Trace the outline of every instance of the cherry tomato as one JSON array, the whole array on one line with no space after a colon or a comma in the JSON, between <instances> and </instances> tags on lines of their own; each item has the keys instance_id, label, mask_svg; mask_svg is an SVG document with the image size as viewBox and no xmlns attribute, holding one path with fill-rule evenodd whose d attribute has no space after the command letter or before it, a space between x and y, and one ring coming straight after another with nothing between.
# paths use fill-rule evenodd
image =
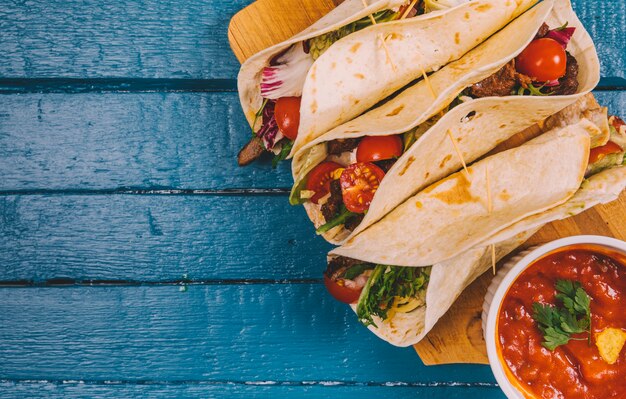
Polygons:
<instances>
[{"instance_id":1,"label":"cherry tomato","mask_svg":"<svg viewBox=\"0 0 626 399\"><path fill-rule=\"evenodd\" d=\"M358 288L357 287L351 288L344 285L344 280L342 279L334 280L324 274L324 283L327 289L332 296L337 300L344 303L349 304L356 303L358 300L362 290L362 287Z\"/></svg>"},{"instance_id":2,"label":"cherry tomato","mask_svg":"<svg viewBox=\"0 0 626 399\"><path fill-rule=\"evenodd\" d=\"M332 180L331 173L337 169L343 167L339 164L334 162L322 162L309 172L306 186L307 190L314 191L315 193L310 199L313 203L317 204L320 199L330 192L330 183Z\"/></svg>"},{"instance_id":3,"label":"cherry tomato","mask_svg":"<svg viewBox=\"0 0 626 399\"><path fill-rule=\"evenodd\" d=\"M607 155L622 152L623 150L619 145L611 141L603 146L592 148L590 152L589 160L589 164L595 163L603 158Z\"/></svg>"},{"instance_id":4,"label":"cherry tomato","mask_svg":"<svg viewBox=\"0 0 626 399\"><path fill-rule=\"evenodd\" d=\"M367 162L383 160L399 157L402 153L403 149L403 142L399 135L393 135L391 136L368 136L363 138L358 145L356 156L358 162Z\"/></svg>"},{"instance_id":5,"label":"cherry tomato","mask_svg":"<svg viewBox=\"0 0 626 399\"><path fill-rule=\"evenodd\" d=\"M274 114L278 126L283 135L292 140L296 139L298 132L300 117L300 109L301 97L281 97L276 101Z\"/></svg>"},{"instance_id":6,"label":"cherry tomato","mask_svg":"<svg viewBox=\"0 0 626 399\"><path fill-rule=\"evenodd\" d=\"M539 82L544 82L557 79L565 75L566 71L566 62L567 58L565 50L557 41L549 38L542 38L533 41L516 57L516 67L517 71L530 77Z\"/></svg>"},{"instance_id":7,"label":"cherry tomato","mask_svg":"<svg viewBox=\"0 0 626 399\"><path fill-rule=\"evenodd\" d=\"M384 171L374 164L367 162L358 162L347 167L341 174L340 179L343 200L346 207L349 211L357 213L362 213L369 209L370 204L378 187L385 174Z\"/></svg>"}]
</instances>

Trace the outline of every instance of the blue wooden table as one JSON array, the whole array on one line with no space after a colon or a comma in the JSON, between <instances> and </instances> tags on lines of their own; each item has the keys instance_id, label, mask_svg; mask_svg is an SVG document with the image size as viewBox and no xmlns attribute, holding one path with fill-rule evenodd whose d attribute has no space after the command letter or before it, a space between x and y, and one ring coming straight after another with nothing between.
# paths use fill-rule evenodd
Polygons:
<instances>
[{"instance_id":1,"label":"blue wooden table","mask_svg":"<svg viewBox=\"0 0 626 399\"><path fill-rule=\"evenodd\" d=\"M503 398L488 367L469 365L425 367L411 348L399 349L380 341L359 324L350 310L327 296L320 278L329 245L316 236L303 210L287 205L290 176L287 163L272 171L268 163L239 168L234 158L250 133L239 106L235 80L239 65L228 48L226 33L229 18L251 0L220 1L214 0L3 0L0 9L0 397L232 397L356 397ZM595 94L616 113L626 114L626 46L624 38L626 7L624 0L577 0L574 7L594 38L602 63L602 82Z\"/></svg>"}]
</instances>

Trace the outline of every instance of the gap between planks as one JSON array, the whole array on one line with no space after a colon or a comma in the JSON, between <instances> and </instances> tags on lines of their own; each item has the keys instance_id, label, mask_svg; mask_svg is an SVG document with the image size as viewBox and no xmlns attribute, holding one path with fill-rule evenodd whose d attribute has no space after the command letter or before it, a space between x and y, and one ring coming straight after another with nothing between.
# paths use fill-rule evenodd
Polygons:
<instances>
[{"instance_id":1,"label":"gap between planks","mask_svg":"<svg viewBox=\"0 0 626 399\"><path fill-rule=\"evenodd\" d=\"M126 93L197 92L237 92L237 79L168 79L146 78L95 78L91 79L83 78L0 78L0 94L51 93L61 93L72 94L113 92ZM615 91L626 90L626 79L618 77L606 77L601 79L595 90L600 91Z\"/></svg>"},{"instance_id":2,"label":"gap between planks","mask_svg":"<svg viewBox=\"0 0 626 399\"><path fill-rule=\"evenodd\" d=\"M117 188L115 189L35 189L13 190L0 190L0 196L39 196L41 195L52 196L60 195L69 196L125 195L148 196L288 196L290 192L291 188L243 188L221 189L186 189L164 188Z\"/></svg>"},{"instance_id":3,"label":"gap between planks","mask_svg":"<svg viewBox=\"0 0 626 399\"><path fill-rule=\"evenodd\" d=\"M223 380L174 380L170 381L148 380L59 380L37 379L0 379L0 384L21 383L42 383L58 385L101 385L105 386L124 385L233 385L266 386L320 386L332 388L333 387L388 387L443 388L455 387L470 388L498 388L498 384L486 382L412 382L395 381L381 382L335 381L245 381Z\"/></svg>"},{"instance_id":4,"label":"gap between planks","mask_svg":"<svg viewBox=\"0 0 626 399\"><path fill-rule=\"evenodd\" d=\"M155 281L115 280L91 279L53 278L44 280L12 280L0 281L0 288L57 288L80 287L135 287L158 286L178 286L182 287L193 286L232 285L266 285L315 284L322 284L323 279L305 278L283 279L187 279Z\"/></svg>"}]
</instances>

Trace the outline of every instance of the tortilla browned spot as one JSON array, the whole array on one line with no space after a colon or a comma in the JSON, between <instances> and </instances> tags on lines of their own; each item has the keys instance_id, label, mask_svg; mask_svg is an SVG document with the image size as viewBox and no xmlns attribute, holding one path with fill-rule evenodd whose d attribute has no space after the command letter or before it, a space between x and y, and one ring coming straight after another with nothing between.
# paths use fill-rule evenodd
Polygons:
<instances>
[{"instance_id":1,"label":"tortilla browned spot","mask_svg":"<svg viewBox=\"0 0 626 399\"><path fill-rule=\"evenodd\" d=\"M398 115L404 108L405 107L404 105L400 105L400 106L396 108L386 115L387 116L389 117Z\"/></svg>"},{"instance_id":2,"label":"tortilla browned spot","mask_svg":"<svg viewBox=\"0 0 626 399\"><path fill-rule=\"evenodd\" d=\"M410 166L415 160L415 158L414 156L410 156L407 160L407 161L403 168L399 173L400 176L403 176L406 172Z\"/></svg>"}]
</instances>

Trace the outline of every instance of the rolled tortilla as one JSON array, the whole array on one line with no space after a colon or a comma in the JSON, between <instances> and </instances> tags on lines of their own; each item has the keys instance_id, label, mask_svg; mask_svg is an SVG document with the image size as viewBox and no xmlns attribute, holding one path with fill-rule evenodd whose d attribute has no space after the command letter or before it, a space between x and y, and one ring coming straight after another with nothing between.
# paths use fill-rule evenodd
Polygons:
<instances>
[{"instance_id":1,"label":"rolled tortilla","mask_svg":"<svg viewBox=\"0 0 626 399\"><path fill-rule=\"evenodd\" d=\"M276 55L287 49L293 44L316 37L335 30L381 10L397 8L405 2L405 0L389 0L367 1L368 6L364 7L362 0L346 0L330 12L302 32L285 41L272 46L252 56L242 64L238 77L238 87L241 104L248 123L252 126L255 118L255 114L261 106L263 100L260 93L260 87L263 68L269 65L271 59Z\"/></svg>"},{"instance_id":2,"label":"rolled tortilla","mask_svg":"<svg viewBox=\"0 0 626 399\"><path fill-rule=\"evenodd\" d=\"M492 257L491 246L469 250L447 261L434 264L431 270L430 278L426 291L425 304L408 313L395 312L393 317L384 321L374 315L375 325L367 326L372 332L382 339L396 346L409 346L418 342L433 328L436 323L446 312L467 286L492 266ZM520 233L496 245L495 249L497 261L501 259L520 245L536 232L536 229ZM356 313L356 305L350 306Z\"/></svg>"},{"instance_id":3,"label":"rolled tortilla","mask_svg":"<svg viewBox=\"0 0 626 399\"><path fill-rule=\"evenodd\" d=\"M576 124L548 132L519 147L493 155L478 162L430 186L407 200L379 221L330 253L358 259L377 264L404 266L426 266L447 260L475 246L492 235L525 218L552 208L565 202L577 191L584 177L590 150L590 137L599 134L599 128L584 118Z\"/></svg>"},{"instance_id":4,"label":"rolled tortilla","mask_svg":"<svg viewBox=\"0 0 626 399\"><path fill-rule=\"evenodd\" d=\"M421 136L403 155L385 176L362 223L351 233L339 225L323 235L330 243L341 244L376 222L413 194L462 167L451 137L467 163L472 162L518 132L544 119L589 93L599 81L599 62L591 39L576 16L567 0L544 1L523 14L493 36L458 60L447 65L429 77L430 87L423 79L385 104L333 129L305 146L294 158L292 165L295 187L318 164L326 158L326 141L366 136L382 136L406 132L418 126ZM455 107L434 124L429 119L444 109L464 89L495 73L523 50L533 38L543 21L553 27L562 25L566 21L577 29L567 49L577 58L579 66L579 90L575 95L542 97L526 96L488 97L469 101ZM304 203L307 213L317 228L325 222L316 205ZM431 87L437 96L433 101Z\"/></svg>"},{"instance_id":5,"label":"rolled tortilla","mask_svg":"<svg viewBox=\"0 0 626 399\"><path fill-rule=\"evenodd\" d=\"M422 75L437 70L448 63L457 59L498 31L514 18L535 4L537 0L475 0L443 11L436 11L413 18L374 25L341 39L317 59L309 71L304 85L300 113L299 131L292 150L291 156L309 142L337 126L354 118Z\"/></svg>"},{"instance_id":6,"label":"rolled tortilla","mask_svg":"<svg viewBox=\"0 0 626 399\"><path fill-rule=\"evenodd\" d=\"M471 249L449 260L433 265L426 293L425 305L420 307L409 313L395 313L393 318L383 321L378 318L375 319L376 325L367 327L382 339L396 346L408 346L417 343L433 328L436 323L446 312L466 287L491 267L491 245L495 245L496 256L498 260L507 255L524 242L544 225L553 221L567 218L583 212L598 204L612 202L626 189L626 167L618 166L601 172L586 180L576 194L563 204L541 213L524 219L493 236ZM351 306L356 312L356 305Z\"/></svg>"}]
</instances>

